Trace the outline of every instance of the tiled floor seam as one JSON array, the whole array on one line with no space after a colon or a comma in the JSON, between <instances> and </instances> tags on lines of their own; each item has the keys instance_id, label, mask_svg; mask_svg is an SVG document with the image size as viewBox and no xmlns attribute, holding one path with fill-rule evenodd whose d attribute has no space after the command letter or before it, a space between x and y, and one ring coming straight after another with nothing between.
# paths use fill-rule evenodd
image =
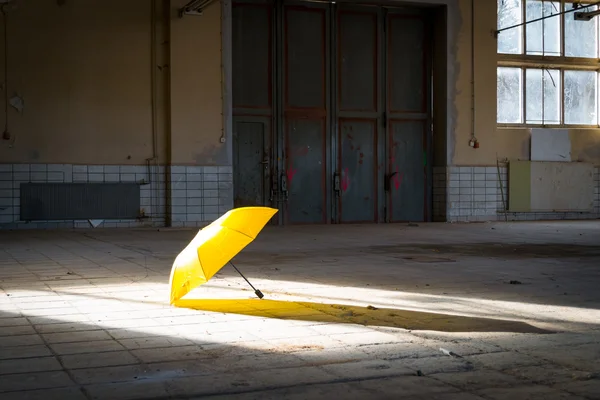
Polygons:
<instances>
[{"instance_id":1,"label":"tiled floor seam","mask_svg":"<svg viewBox=\"0 0 600 400\"><path fill-rule=\"evenodd\" d=\"M65 367L63 362L59 355L55 352L43 336L38 331L33 324L31 326L40 338L46 347L57 361L63 370L67 375L73 384L72 386L65 386L66 388L74 386L78 387L81 392L89 399L92 399L89 395L85 390L83 386L79 385L78 383L70 371Z\"/></svg>"}]
</instances>

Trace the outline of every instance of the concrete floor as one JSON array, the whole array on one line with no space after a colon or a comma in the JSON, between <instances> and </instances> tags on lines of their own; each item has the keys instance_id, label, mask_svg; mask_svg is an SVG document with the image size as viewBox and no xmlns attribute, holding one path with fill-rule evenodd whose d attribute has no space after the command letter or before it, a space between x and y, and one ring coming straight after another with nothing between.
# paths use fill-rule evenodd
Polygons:
<instances>
[{"instance_id":1,"label":"concrete floor","mask_svg":"<svg viewBox=\"0 0 600 400\"><path fill-rule=\"evenodd\" d=\"M169 270L174 257L196 233L190 230L0 231L0 399L157 399L176 398L249 399L548 399L600 399L600 222L537 223L437 224L266 228L257 241L236 258L237 265L267 295L261 302L229 266L207 284L194 290L180 307L167 306Z\"/></svg>"}]
</instances>

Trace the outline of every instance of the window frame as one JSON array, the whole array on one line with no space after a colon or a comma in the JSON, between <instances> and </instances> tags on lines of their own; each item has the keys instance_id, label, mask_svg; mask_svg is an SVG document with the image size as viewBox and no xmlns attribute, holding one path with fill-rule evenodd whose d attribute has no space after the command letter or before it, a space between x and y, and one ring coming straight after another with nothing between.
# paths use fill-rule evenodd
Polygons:
<instances>
[{"instance_id":1,"label":"window frame","mask_svg":"<svg viewBox=\"0 0 600 400\"><path fill-rule=\"evenodd\" d=\"M522 122L518 123L510 123L498 122L498 113L496 113L496 123L499 128L600 128L600 22L596 23L596 41L598 58L576 57L565 57L565 48L566 44L565 35L565 16L573 18L573 13L559 15L554 18L560 18L560 55L535 55L527 54L527 24L522 25L520 41L522 52L518 54L501 53L497 51L497 70L502 67L521 68L522 79L524 83L520 94ZM526 69L548 69L560 71L561 90L560 101L560 123L527 123L526 113L527 109L526 96ZM565 70L572 71L594 71L598 75L596 81L596 124L565 124L565 98L564 75ZM526 22L527 2L532 0L521 0L521 16L522 22ZM571 4L573 1L557 0L539 0L550 2L560 2L560 13L566 10L565 6ZM592 1L585 1L584 5L595 3ZM593 18L600 18L599 15ZM498 88L495 93L498 94Z\"/></svg>"}]
</instances>

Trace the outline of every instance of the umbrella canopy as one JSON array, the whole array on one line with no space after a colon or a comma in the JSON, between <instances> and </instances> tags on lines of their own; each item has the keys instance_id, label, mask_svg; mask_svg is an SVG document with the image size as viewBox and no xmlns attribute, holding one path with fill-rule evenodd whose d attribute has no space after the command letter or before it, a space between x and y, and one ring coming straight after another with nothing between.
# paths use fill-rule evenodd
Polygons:
<instances>
[{"instance_id":1,"label":"umbrella canopy","mask_svg":"<svg viewBox=\"0 0 600 400\"><path fill-rule=\"evenodd\" d=\"M171 305L194 288L206 282L211 278L224 266L229 262L245 247L254 240L271 218L277 213L277 209L266 207L242 207L231 210L201 230L182 252L175 259L170 276L170 285L171 289L170 300Z\"/></svg>"}]
</instances>

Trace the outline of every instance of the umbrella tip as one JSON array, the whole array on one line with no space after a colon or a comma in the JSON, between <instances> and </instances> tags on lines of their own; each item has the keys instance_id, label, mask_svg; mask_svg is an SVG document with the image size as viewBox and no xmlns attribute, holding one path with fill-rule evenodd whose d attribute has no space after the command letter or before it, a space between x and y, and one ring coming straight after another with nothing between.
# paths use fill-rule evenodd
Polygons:
<instances>
[{"instance_id":1,"label":"umbrella tip","mask_svg":"<svg viewBox=\"0 0 600 400\"><path fill-rule=\"evenodd\" d=\"M255 290L255 293L259 299L261 299L265 296L263 294L260 290L256 289L258 290Z\"/></svg>"}]
</instances>

